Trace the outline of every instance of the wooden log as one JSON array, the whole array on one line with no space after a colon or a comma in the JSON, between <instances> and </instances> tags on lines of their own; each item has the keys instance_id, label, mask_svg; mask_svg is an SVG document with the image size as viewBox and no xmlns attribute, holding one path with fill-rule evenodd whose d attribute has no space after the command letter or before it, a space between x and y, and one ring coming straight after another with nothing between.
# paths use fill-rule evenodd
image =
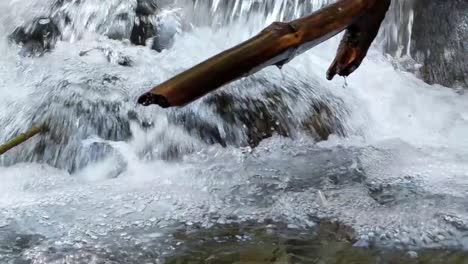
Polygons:
<instances>
[{"instance_id":1,"label":"wooden log","mask_svg":"<svg viewBox=\"0 0 468 264\"><path fill-rule=\"evenodd\" d=\"M390 6L391 0L379 0L375 4L370 7L368 11L363 14L358 18L347 29L340 44L336 57L327 72L327 79L330 80L337 74L341 76L348 76L358 68L365 57L370 46L377 35L383 20Z\"/></svg>"},{"instance_id":2,"label":"wooden log","mask_svg":"<svg viewBox=\"0 0 468 264\"><path fill-rule=\"evenodd\" d=\"M36 135L44 132L48 129L44 126L38 126L32 128L28 131L22 134L21 134L2 145L0 145L0 155L1 155L12 149L17 146L23 143Z\"/></svg>"},{"instance_id":3,"label":"wooden log","mask_svg":"<svg viewBox=\"0 0 468 264\"><path fill-rule=\"evenodd\" d=\"M157 86L150 91L144 94L138 99L138 103L145 106L155 104L162 107L183 106L224 85L235 80L252 74L268 66L273 65L280 67L298 55L344 30L350 28L345 38L350 41L344 41L345 45L341 45L336 61L329 71L328 77L332 77L336 74L344 75L353 71L349 70L365 57L364 48L368 44L367 48L373 40L375 29L380 27L380 23L376 25L365 26L365 22L374 23L381 20L380 16L384 16L390 0L341 0L336 3L315 12L308 16L286 23L276 22L266 28L257 35L241 44L223 52L203 62ZM386 10L383 14L379 12L375 15L371 14L376 10ZM368 34L363 32L369 28L373 30ZM362 41L359 36L366 36ZM358 45L350 45L357 41ZM353 52L348 52L349 48ZM348 54L358 54L354 56Z\"/></svg>"}]
</instances>

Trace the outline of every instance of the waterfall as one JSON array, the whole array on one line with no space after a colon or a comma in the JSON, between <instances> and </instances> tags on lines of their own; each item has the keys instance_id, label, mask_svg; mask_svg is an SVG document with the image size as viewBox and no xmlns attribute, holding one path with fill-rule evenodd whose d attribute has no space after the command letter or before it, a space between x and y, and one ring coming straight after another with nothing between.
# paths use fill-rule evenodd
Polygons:
<instances>
[{"instance_id":1,"label":"waterfall","mask_svg":"<svg viewBox=\"0 0 468 264\"><path fill-rule=\"evenodd\" d=\"M23 7L21 1L12 1L9 8L24 13L6 21L6 30L14 31L11 23L17 23L16 27L31 28L31 22L45 17L58 28L52 35L60 34L60 41L56 52L36 60L44 62L52 58L51 67L56 64L56 70L64 75L56 79L57 74L50 75L50 69L34 75L39 80L33 81L26 77L26 86L33 86L42 97L34 96L37 100L30 101L31 108L20 111L28 122L7 115L4 124L4 133L1 138L5 140L34 124L44 122L58 131L52 138L48 138L12 153L2 158L4 164L12 164L21 161L31 161L46 162L56 167L74 171L108 155L111 148L104 144L94 144L94 150L90 155L89 146L79 143L87 138L97 136L109 140L127 140L132 137L130 113L140 125L158 122L143 117L146 110L133 110L133 105L117 101L129 101L138 89L113 90L113 86L138 86L142 89L157 82L144 77L129 81L126 73L120 78L105 69L92 73L74 56L77 52L84 59L104 59L119 66L115 70L122 72L121 66L131 64L131 55L124 54L137 52L126 44L125 39L130 39L135 27L147 23L155 28L160 36L178 34L182 45L189 45L190 32L202 32L207 27L216 30L217 36L211 35L214 46L205 48L210 43L200 44L211 40L197 39L201 56L195 57L190 61L197 62L214 53L246 39L274 21L285 21L306 15L332 2L328 0L298 1L285 0L279 1L195 1L179 0L172 3L160 4L153 15L141 15L137 9L138 1L110 0L104 2L93 0L71 1L52 1L45 3L32 2L28 8ZM198 141L241 146L257 144L263 136L271 134L269 127L282 135L295 135L305 125L315 138L327 138L329 133L341 135L353 133L358 130L355 125L354 132L347 116L350 110L343 102L341 91L333 95L319 77L295 76L300 70L295 69L293 74L282 73L269 69L270 75L281 79L290 78L291 85L283 82L281 90L269 91L278 85L273 82L263 82L262 73L252 78L259 83L242 82L232 85L236 91L239 87L260 85L265 89L259 93L266 97L256 101L249 100L250 90L243 98L231 98L235 100L243 100L242 104L257 104L252 111L268 116L267 121L253 129L243 128L254 122L256 113L246 118L232 116L237 122L219 122L220 118L227 118L225 114L214 113L209 116L200 112L199 107L207 108L220 107L215 104L190 107L183 111L169 113L169 123L183 128L189 115L196 113L197 118L191 117L191 130ZM402 1L395 1L380 36L375 45L377 50L394 53L395 43L409 44L409 32L404 33L402 20L410 15L410 9L401 7ZM140 155L153 156L172 157L172 152L181 153L198 149L192 143L182 143L176 142L164 142L163 146L142 150ZM167 68L190 67L189 62L178 65L171 62L163 62L155 68L150 60L135 63L150 65L141 72L150 70L150 75ZM335 37L323 46L329 61L339 40ZM111 101L103 97L108 92L119 95ZM166 75L159 72L156 78L162 81L164 76L170 77L170 69ZM35 72L39 72L33 64L23 66ZM102 35L115 40L123 39L123 42L102 40ZM324 116L320 122L310 121L319 115ZM216 44L222 36L226 38L225 44ZM297 101L302 99L306 101L292 105L286 101ZM176 47L168 56L178 56ZM236 106L236 111L245 111L244 106ZM66 66L56 62L64 60L69 61ZM103 79L101 87L95 87L99 79ZM79 97L86 98L86 104L81 104ZM283 109L275 109L279 103L284 105ZM45 95L42 88L45 84L48 88ZM72 95L69 87L77 87ZM9 48L8 54L18 52ZM162 61L152 54L154 61ZM62 102L69 100L69 104L65 106ZM159 137L166 138L165 131ZM18 17L25 18L20 24ZM67 49L76 50L74 55ZM62 56L54 61L53 56ZM137 84L142 80L146 80L144 84ZM29 21L24 17L29 13ZM233 95L229 92L221 96ZM119 130L108 134L109 130Z\"/></svg>"}]
</instances>

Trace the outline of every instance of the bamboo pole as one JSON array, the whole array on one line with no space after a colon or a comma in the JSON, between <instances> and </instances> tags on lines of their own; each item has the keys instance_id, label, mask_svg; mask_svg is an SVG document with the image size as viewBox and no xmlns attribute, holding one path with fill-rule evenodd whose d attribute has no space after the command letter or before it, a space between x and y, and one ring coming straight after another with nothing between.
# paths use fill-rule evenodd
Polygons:
<instances>
[{"instance_id":1,"label":"bamboo pole","mask_svg":"<svg viewBox=\"0 0 468 264\"><path fill-rule=\"evenodd\" d=\"M12 149L17 146L25 142L36 135L44 132L47 131L46 127L44 126L37 126L32 128L26 132L17 136L6 143L2 145L0 145L0 155L1 155Z\"/></svg>"},{"instance_id":2,"label":"bamboo pole","mask_svg":"<svg viewBox=\"0 0 468 264\"><path fill-rule=\"evenodd\" d=\"M250 39L207 60L155 87L150 91L144 94L138 99L138 103L145 106L155 104L162 107L183 106L224 85L235 80L252 74L268 66L273 65L280 67L298 55L348 28L348 32L342 42L335 61L327 74L327 78L333 78L334 74L346 75L355 70L364 57L368 48L375 37L373 33L377 31L389 6L390 0L341 0L336 3L315 12L308 16L286 23L276 22L266 28L257 35ZM367 33L367 29L373 32Z\"/></svg>"}]
</instances>

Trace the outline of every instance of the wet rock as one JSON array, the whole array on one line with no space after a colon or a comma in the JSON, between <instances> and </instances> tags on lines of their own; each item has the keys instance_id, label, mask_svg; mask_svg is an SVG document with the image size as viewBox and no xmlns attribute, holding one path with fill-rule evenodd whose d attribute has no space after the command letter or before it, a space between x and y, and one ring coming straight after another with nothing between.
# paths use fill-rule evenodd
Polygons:
<instances>
[{"instance_id":1,"label":"wet rock","mask_svg":"<svg viewBox=\"0 0 468 264\"><path fill-rule=\"evenodd\" d=\"M441 218L446 222L450 224L460 231L468 231L468 225L466 220L461 218L457 216L451 215L441 215Z\"/></svg>"},{"instance_id":2,"label":"wet rock","mask_svg":"<svg viewBox=\"0 0 468 264\"><path fill-rule=\"evenodd\" d=\"M349 226L342 223L335 221L321 220L316 231L316 235L322 239L354 243L357 242L357 235L354 229Z\"/></svg>"},{"instance_id":3,"label":"wet rock","mask_svg":"<svg viewBox=\"0 0 468 264\"><path fill-rule=\"evenodd\" d=\"M228 146L227 145L226 138L222 136L217 124L208 122L202 118L196 113L192 111L189 111L181 113L175 114L171 114L169 119L177 125L183 126L184 128L189 134L197 136L203 141L208 144L219 144L224 147Z\"/></svg>"},{"instance_id":4,"label":"wet rock","mask_svg":"<svg viewBox=\"0 0 468 264\"><path fill-rule=\"evenodd\" d=\"M108 22L111 24L109 25L103 25L103 27L108 27L106 28L108 29L104 30L104 35L111 39L118 40L129 39L130 35L129 32L131 32L132 26L133 25L132 20L134 20L134 14L132 13L121 13L116 15L112 22Z\"/></svg>"},{"instance_id":5,"label":"wet rock","mask_svg":"<svg viewBox=\"0 0 468 264\"><path fill-rule=\"evenodd\" d=\"M168 49L172 47L174 43L174 39L181 26L178 15L174 13L175 14L170 14L162 15L158 17L158 23L156 24L157 28L157 32L156 36L151 39L151 48L159 53L163 50Z\"/></svg>"},{"instance_id":6,"label":"wet rock","mask_svg":"<svg viewBox=\"0 0 468 264\"><path fill-rule=\"evenodd\" d=\"M35 234L27 233L23 231L19 231L20 229L17 222L13 222L11 227L5 228L0 228L0 263L29 263L25 261L20 261L24 253L41 244L47 238L39 234ZM18 261L13 261L15 259Z\"/></svg>"},{"instance_id":7,"label":"wet rock","mask_svg":"<svg viewBox=\"0 0 468 264\"><path fill-rule=\"evenodd\" d=\"M148 40L156 36L157 32L157 16L158 6L155 0L138 0L137 2L135 22L131 33L130 39L133 44L137 45L141 45L145 46Z\"/></svg>"},{"instance_id":8,"label":"wet rock","mask_svg":"<svg viewBox=\"0 0 468 264\"><path fill-rule=\"evenodd\" d=\"M32 162L45 163L57 168L64 169L70 172L75 172L88 165L109 158L119 158L119 153L104 141L125 141L131 138L130 122L126 105L126 95L118 92L115 87L120 85L120 78L113 76L105 75L100 77L96 76L90 80L78 83L63 81L54 84L49 81L39 85L37 92L31 95L28 102L29 110L28 117L20 127L36 124L46 124L49 129L49 132L28 142L14 149L2 157L0 161L1 165L10 165L22 162ZM18 125L10 125L13 120L2 120L2 124L7 127L18 127ZM17 130L4 133L14 135L22 132ZM46 92L47 101L42 99L35 102L34 98L42 98ZM110 100L107 95L114 98Z\"/></svg>"},{"instance_id":9,"label":"wet rock","mask_svg":"<svg viewBox=\"0 0 468 264\"><path fill-rule=\"evenodd\" d=\"M89 55L90 53L97 52L104 56L109 63L117 64L125 67L129 67L132 66L133 62L131 58L130 57L112 49L107 47L98 47L96 48L80 52L79 56L83 57Z\"/></svg>"},{"instance_id":10,"label":"wet rock","mask_svg":"<svg viewBox=\"0 0 468 264\"><path fill-rule=\"evenodd\" d=\"M317 141L327 140L331 134L335 134L339 136L344 136L345 134L344 127L340 124L342 124L329 106L322 102L318 101L312 106L312 110L306 119L302 124L307 132L313 136Z\"/></svg>"},{"instance_id":11,"label":"wet rock","mask_svg":"<svg viewBox=\"0 0 468 264\"><path fill-rule=\"evenodd\" d=\"M303 118L294 116L288 103L296 93L293 87L285 94L277 87L271 88L267 86L267 90L255 95L243 95L223 91L206 96L200 102L199 106L195 108L189 107L181 108L176 111L167 111L169 124L181 128L184 133L206 144L218 144L224 147L228 146L245 147L256 147L262 140L277 135L284 137L294 137L303 131L308 131L316 140L325 140L331 133L340 135L344 133L344 129L338 118L338 114L333 112L331 105L319 99L308 98L306 104L301 106L307 114ZM165 142L165 147L157 146L157 153L150 149L147 152L150 158L159 157L172 160L191 152L196 148L181 143L182 139L175 141L169 137L165 136L153 140L157 142ZM353 181L361 181L362 175L353 168L352 177L343 175L349 175L349 169L331 174L329 178L337 184L347 182L351 177ZM260 88L269 84L257 79L247 80L245 85ZM307 179L308 183L299 182L300 187L308 186L315 181ZM192 138L191 142L196 142Z\"/></svg>"},{"instance_id":12,"label":"wet rock","mask_svg":"<svg viewBox=\"0 0 468 264\"><path fill-rule=\"evenodd\" d=\"M138 15L135 22L131 35L130 39L133 44L138 45L146 45L157 52L161 52L162 50L169 49L173 44L175 35L178 31L180 25L176 16L172 14L170 15L161 15L156 13L149 15Z\"/></svg>"},{"instance_id":13,"label":"wet rock","mask_svg":"<svg viewBox=\"0 0 468 264\"><path fill-rule=\"evenodd\" d=\"M410 257L412 259L417 259L418 257L418 253L414 251L408 251L407 253L408 257Z\"/></svg>"},{"instance_id":14,"label":"wet rock","mask_svg":"<svg viewBox=\"0 0 468 264\"><path fill-rule=\"evenodd\" d=\"M413 28L411 54L416 61L422 65L419 72L422 79L431 84L436 83L451 87L468 87L468 1L464 0L454 0L450 1L440 0L433 0L431 1L416 1L414 8L414 23Z\"/></svg>"},{"instance_id":15,"label":"wet rock","mask_svg":"<svg viewBox=\"0 0 468 264\"><path fill-rule=\"evenodd\" d=\"M132 43L136 45L146 45L146 41L156 35L156 29L154 21L154 17L148 16L138 16L135 21L134 27L133 27L130 38L131 42Z\"/></svg>"},{"instance_id":16,"label":"wet rock","mask_svg":"<svg viewBox=\"0 0 468 264\"><path fill-rule=\"evenodd\" d=\"M38 18L28 25L19 27L14 30L10 35L9 38L11 42L22 45L22 49L21 54L24 56L37 56L42 55L46 52L52 50L60 37L60 32L57 26L51 18L43 17L45 18Z\"/></svg>"},{"instance_id":17,"label":"wet rock","mask_svg":"<svg viewBox=\"0 0 468 264\"><path fill-rule=\"evenodd\" d=\"M306 99L297 97L299 85L285 88L277 87L268 80L261 78L251 78L237 85L242 86L242 89L254 89L258 91L255 95L239 94L223 91L211 94L203 98L197 111L192 111L188 108L172 112L169 119L171 123L184 127L192 135L196 135L207 144L219 144L223 146L232 145L242 147L256 147L261 141L274 135L293 138L305 131L318 141L327 139L330 134L345 135L344 126L339 117L343 113L336 113L333 109L337 102L333 105L327 99L315 98L314 94L304 95ZM298 102L298 106L292 106L291 102ZM299 108L302 114L294 114ZM304 84L306 89L310 88L310 84Z\"/></svg>"},{"instance_id":18,"label":"wet rock","mask_svg":"<svg viewBox=\"0 0 468 264\"><path fill-rule=\"evenodd\" d=\"M162 52L164 50L168 49L172 47L174 43L174 35L172 34L165 34L161 32L161 33L151 39L151 49L152 49L158 52Z\"/></svg>"},{"instance_id":19,"label":"wet rock","mask_svg":"<svg viewBox=\"0 0 468 264\"><path fill-rule=\"evenodd\" d=\"M365 238L361 238L361 239L357 241L357 242L353 244L354 247L363 248L369 248L370 246L369 240Z\"/></svg>"},{"instance_id":20,"label":"wet rock","mask_svg":"<svg viewBox=\"0 0 468 264\"><path fill-rule=\"evenodd\" d=\"M420 191L418 190L416 186L411 183L397 184L385 184L371 183L367 183L368 192L371 197L377 202L382 205L392 205L404 202L414 198L421 195Z\"/></svg>"},{"instance_id":21,"label":"wet rock","mask_svg":"<svg viewBox=\"0 0 468 264\"><path fill-rule=\"evenodd\" d=\"M285 105L279 97L275 97L273 94L269 97L276 98L276 101L264 101L253 98L236 98L232 95L225 93L220 93L214 95L207 100L208 104L213 106L215 113L219 115L225 122L232 125L245 128L245 132L247 137L247 144L253 147L257 146L263 139L271 137L275 133L285 137L289 135L290 130L289 123L285 115L288 111ZM235 141L227 139L229 141Z\"/></svg>"},{"instance_id":22,"label":"wet rock","mask_svg":"<svg viewBox=\"0 0 468 264\"><path fill-rule=\"evenodd\" d=\"M157 9L158 9L158 5L156 0L138 0L137 3L136 13L141 16L148 16L156 13Z\"/></svg>"},{"instance_id":23,"label":"wet rock","mask_svg":"<svg viewBox=\"0 0 468 264\"><path fill-rule=\"evenodd\" d=\"M329 252L322 251L322 245L332 243L336 249L340 248L335 246L341 243L348 244L347 237L350 231L342 225L325 221L310 229L304 230L298 227L290 228L287 224L266 220L264 224L253 221L222 225L216 225L208 229L202 228L190 228L182 229L174 235L177 250L167 258L166 263L188 263L192 262L199 263L308 263L315 259L323 259Z\"/></svg>"}]
</instances>

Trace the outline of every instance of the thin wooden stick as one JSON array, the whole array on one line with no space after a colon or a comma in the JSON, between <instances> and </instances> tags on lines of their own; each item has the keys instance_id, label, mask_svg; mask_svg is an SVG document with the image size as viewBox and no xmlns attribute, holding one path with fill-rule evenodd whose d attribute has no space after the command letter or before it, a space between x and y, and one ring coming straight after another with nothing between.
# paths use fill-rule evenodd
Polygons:
<instances>
[{"instance_id":1,"label":"thin wooden stick","mask_svg":"<svg viewBox=\"0 0 468 264\"><path fill-rule=\"evenodd\" d=\"M150 91L144 94L138 99L138 103L144 105L158 104L162 107L183 106L224 85L235 80L252 74L270 65L275 65L280 67L298 55L348 28L349 32L354 32L353 37L348 37L349 41L344 41L337 56L338 60L329 71L328 78L332 77L336 74L344 75L351 73L364 57L367 50L374 38L373 33L380 27L380 23L388 9L389 0L341 0L336 3L317 11L308 16L286 23L276 22L266 28L256 36L237 46L223 52L205 61L157 86ZM355 52L347 52L349 48L357 47L349 44L359 41L360 52L355 56L349 56ZM373 30L370 34L364 33L369 29ZM367 27L366 22L374 23ZM366 37L360 42L360 36ZM379 10L384 10L383 14Z\"/></svg>"},{"instance_id":2,"label":"thin wooden stick","mask_svg":"<svg viewBox=\"0 0 468 264\"><path fill-rule=\"evenodd\" d=\"M38 126L32 128L28 131L22 134L21 134L2 145L0 145L0 155L1 155L12 149L17 146L25 142L36 135L44 132L47 131L46 127L44 126Z\"/></svg>"}]
</instances>

